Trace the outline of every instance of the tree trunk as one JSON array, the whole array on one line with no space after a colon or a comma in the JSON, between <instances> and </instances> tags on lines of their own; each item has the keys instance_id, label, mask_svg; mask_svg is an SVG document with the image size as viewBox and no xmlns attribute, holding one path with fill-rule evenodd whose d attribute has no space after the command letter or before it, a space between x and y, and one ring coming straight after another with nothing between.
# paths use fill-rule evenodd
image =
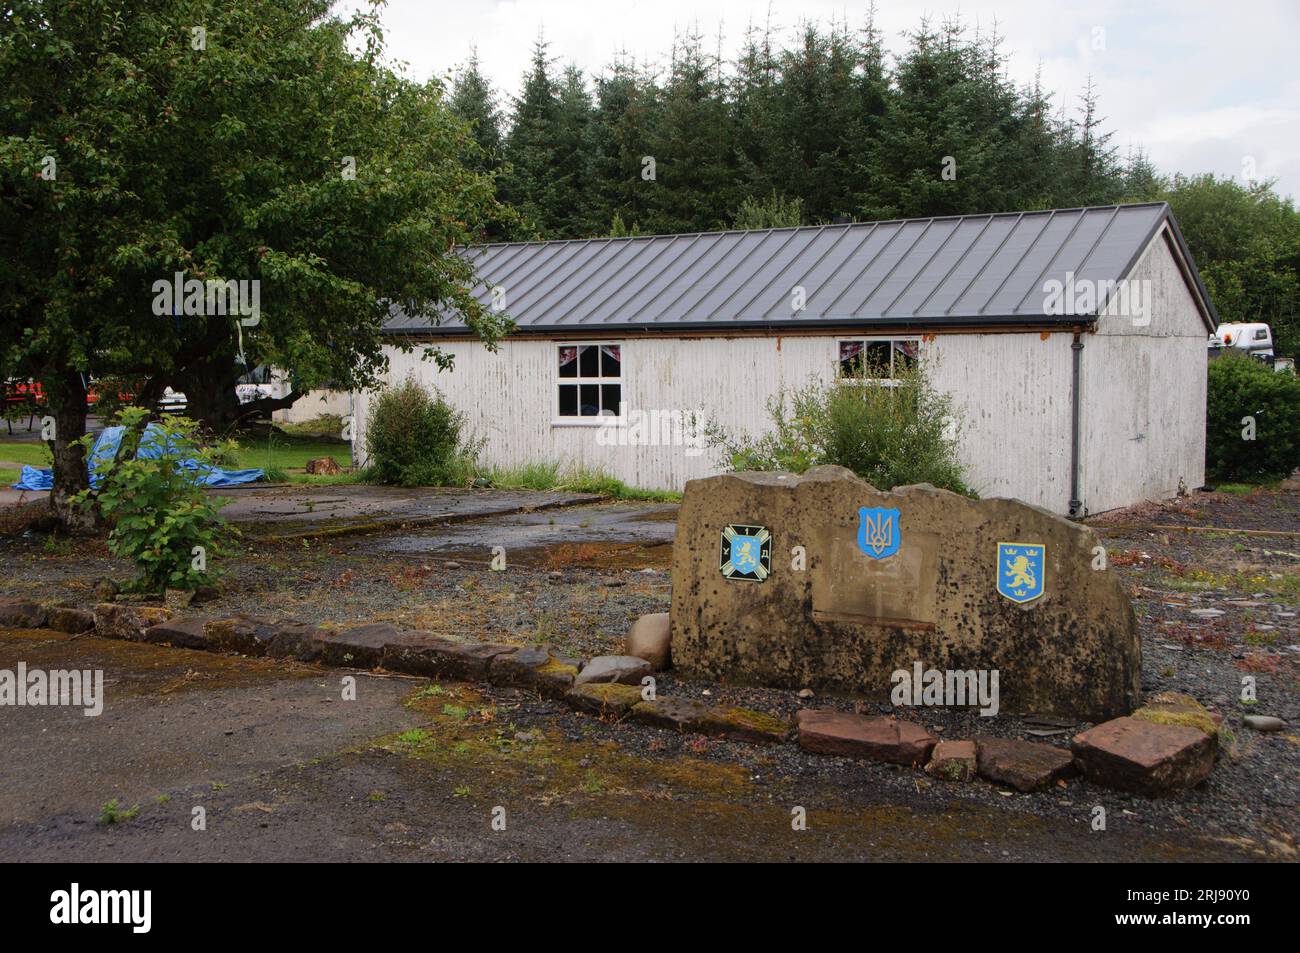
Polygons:
<instances>
[{"instance_id":1,"label":"tree trunk","mask_svg":"<svg viewBox=\"0 0 1300 953\"><path fill-rule=\"evenodd\" d=\"M184 392L187 402L185 414L204 425L214 435L225 436L239 421L242 414L235 388L238 375L232 362L227 367L225 361L199 360L176 374L173 387Z\"/></svg>"},{"instance_id":2,"label":"tree trunk","mask_svg":"<svg viewBox=\"0 0 1300 953\"><path fill-rule=\"evenodd\" d=\"M61 374L44 386L55 427L53 438L49 443L53 459L53 486L50 497L51 511L61 526L70 531L93 531L99 526L96 514L84 510L72 502L72 497L89 487L86 456L77 441L86 434L86 391L79 374L70 371Z\"/></svg>"}]
</instances>

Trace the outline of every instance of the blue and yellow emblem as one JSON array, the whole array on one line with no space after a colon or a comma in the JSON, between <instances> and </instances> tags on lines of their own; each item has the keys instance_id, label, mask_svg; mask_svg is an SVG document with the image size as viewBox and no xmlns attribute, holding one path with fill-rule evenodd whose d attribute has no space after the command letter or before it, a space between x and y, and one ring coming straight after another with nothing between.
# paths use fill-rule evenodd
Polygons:
<instances>
[{"instance_id":1,"label":"blue and yellow emblem","mask_svg":"<svg viewBox=\"0 0 1300 953\"><path fill-rule=\"evenodd\" d=\"M1043 595L1045 588L1046 562L1045 557L1046 546L1041 544L998 543L997 560L997 589L1000 594L1016 603L1027 603Z\"/></svg>"},{"instance_id":2,"label":"blue and yellow emblem","mask_svg":"<svg viewBox=\"0 0 1300 953\"><path fill-rule=\"evenodd\" d=\"M891 508L863 507L859 509L860 523L858 534L858 543L860 548L870 559L884 559L896 554L901 544L900 510Z\"/></svg>"},{"instance_id":3,"label":"blue and yellow emblem","mask_svg":"<svg viewBox=\"0 0 1300 953\"><path fill-rule=\"evenodd\" d=\"M720 558L720 569L725 578L735 580L764 581L770 573L772 536L764 526L727 525L721 533Z\"/></svg>"}]
</instances>

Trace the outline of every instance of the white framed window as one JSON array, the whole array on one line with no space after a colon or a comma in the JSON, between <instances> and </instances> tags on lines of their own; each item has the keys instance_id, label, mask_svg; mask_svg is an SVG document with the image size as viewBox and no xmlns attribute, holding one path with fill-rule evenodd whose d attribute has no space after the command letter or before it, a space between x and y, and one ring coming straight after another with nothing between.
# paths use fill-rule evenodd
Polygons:
<instances>
[{"instance_id":1,"label":"white framed window","mask_svg":"<svg viewBox=\"0 0 1300 953\"><path fill-rule=\"evenodd\" d=\"M839 379L844 382L858 382L890 384L917 364L920 354L920 338L908 338L869 337L870 338L843 339L838 342Z\"/></svg>"},{"instance_id":2,"label":"white framed window","mask_svg":"<svg viewBox=\"0 0 1300 953\"><path fill-rule=\"evenodd\" d=\"M555 403L553 413L553 424L601 424L603 418L618 417L624 393L623 353L621 344L568 342L555 345Z\"/></svg>"}]
</instances>

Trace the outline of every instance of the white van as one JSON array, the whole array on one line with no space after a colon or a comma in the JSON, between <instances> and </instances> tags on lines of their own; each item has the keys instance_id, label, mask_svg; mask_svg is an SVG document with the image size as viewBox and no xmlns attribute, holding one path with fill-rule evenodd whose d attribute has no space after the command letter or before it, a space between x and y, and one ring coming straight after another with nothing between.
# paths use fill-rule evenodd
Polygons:
<instances>
[{"instance_id":1,"label":"white van","mask_svg":"<svg viewBox=\"0 0 1300 953\"><path fill-rule=\"evenodd\" d=\"M1265 323L1226 323L1218 326L1214 335L1210 338L1209 347L1213 349L1232 348L1246 352L1255 357L1272 362L1274 355L1271 327Z\"/></svg>"}]
</instances>

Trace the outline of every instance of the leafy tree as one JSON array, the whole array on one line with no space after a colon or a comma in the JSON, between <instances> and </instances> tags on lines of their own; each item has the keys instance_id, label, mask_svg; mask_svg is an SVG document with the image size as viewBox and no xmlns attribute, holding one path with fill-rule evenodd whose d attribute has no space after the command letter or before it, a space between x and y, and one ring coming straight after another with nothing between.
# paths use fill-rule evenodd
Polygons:
<instances>
[{"instance_id":1,"label":"leafy tree","mask_svg":"<svg viewBox=\"0 0 1300 953\"><path fill-rule=\"evenodd\" d=\"M503 331L504 319L481 308L468 292L474 281L471 267L454 252L496 208L493 182L456 162L472 140L468 128L445 107L438 84L415 84L381 67L382 39L373 11L335 17L329 0L235 0L216 6L194 0L63 2L14 0L0 9L0 194L0 373L39 380L55 417L53 507L67 523L85 522L68 500L84 486L85 374L144 380L136 399L148 403L169 384L185 391L199 418L220 430L238 414L233 384L244 366L271 365L288 370L297 394L328 379L344 389L370 382L384 366L382 326L393 305L416 314L453 306L487 342ZM239 323L237 315L174 313L158 304L158 285L178 273L202 282L258 281L260 308L256 323Z\"/></svg>"},{"instance_id":2,"label":"leafy tree","mask_svg":"<svg viewBox=\"0 0 1300 953\"><path fill-rule=\"evenodd\" d=\"M802 199L787 199L774 191L764 200L745 199L735 217L733 227L739 229L764 229L797 226L803 224Z\"/></svg>"},{"instance_id":3,"label":"leafy tree","mask_svg":"<svg viewBox=\"0 0 1300 953\"><path fill-rule=\"evenodd\" d=\"M200 445L196 422L169 414L152 424L148 408L126 407L116 421L125 429L115 454L95 458L98 487L81 491L75 498L77 506L103 516L112 525L107 544L112 554L133 560L140 572L135 585L146 591L159 592L169 588L194 589L213 578L209 563L228 553L229 541L238 533L221 518L218 510L230 500L211 496L204 489L204 471L216 465L212 450ZM96 439L89 435L80 438L83 451L89 455Z\"/></svg>"},{"instance_id":4,"label":"leafy tree","mask_svg":"<svg viewBox=\"0 0 1300 953\"><path fill-rule=\"evenodd\" d=\"M1191 177L1175 176L1171 185L1160 197L1169 202L1223 322L1267 321L1273 328L1276 353L1293 356L1300 354L1300 315L1296 314L1300 296L1300 214L1292 202L1278 197L1269 181L1245 185L1209 174Z\"/></svg>"},{"instance_id":5,"label":"leafy tree","mask_svg":"<svg viewBox=\"0 0 1300 953\"><path fill-rule=\"evenodd\" d=\"M1258 359L1229 351L1209 364L1207 410L1206 470L1214 479L1268 480L1288 477L1300 464L1300 379L1293 374L1277 372Z\"/></svg>"}]
</instances>

